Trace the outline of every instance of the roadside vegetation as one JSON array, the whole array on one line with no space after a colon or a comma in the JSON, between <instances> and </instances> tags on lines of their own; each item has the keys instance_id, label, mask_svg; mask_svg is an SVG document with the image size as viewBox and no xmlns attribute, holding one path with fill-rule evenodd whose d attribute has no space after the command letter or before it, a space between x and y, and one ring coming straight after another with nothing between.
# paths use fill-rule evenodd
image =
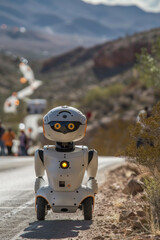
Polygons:
<instances>
[{"instance_id":1,"label":"roadside vegetation","mask_svg":"<svg viewBox=\"0 0 160 240\"><path fill-rule=\"evenodd\" d=\"M142 168L144 174L145 171L145 176L143 180L144 186L144 190L146 194L145 203L148 207L147 209L150 228L150 231L155 233L160 230L160 101L153 107L151 115L147 119L145 115L142 115L139 123L132 125L129 129L131 140L127 148L125 153L128 157L128 161L135 163L139 169ZM151 53L148 53L144 48L141 53L138 57L138 62L136 66L138 73L139 79L148 87L152 87L156 89L160 89L160 72L159 68L160 64L160 40L158 40L156 44L153 45ZM140 140L141 144L137 147L137 141Z\"/></svg>"},{"instance_id":2,"label":"roadside vegetation","mask_svg":"<svg viewBox=\"0 0 160 240\"><path fill-rule=\"evenodd\" d=\"M86 95L84 99L84 104L87 105L91 104L94 101L101 101L106 100L111 97L116 97L121 95L125 88L125 85L124 85L120 83L118 83L105 87L101 87L97 86L91 89Z\"/></svg>"},{"instance_id":3,"label":"roadside vegetation","mask_svg":"<svg viewBox=\"0 0 160 240\"><path fill-rule=\"evenodd\" d=\"M108 124L101 124L98 128L94 129L89 133L89 138L86 133L86 137L87 139L85 144L87 144L89 148L93 148L97 150L99 155L102 156L113 156L117 155L118 152L120 152L124 151L126 146L127 146L130 136L128 131L126 131L127 127L131 124L131 121L125 121L118 119L117 119Z\"/></svg>"},{"instance_id":4,"label":"roadside vegetation","mask_svg":"<svg viewBox=\"0 0 160 240\"><path fill-rule=\"evenodd\" d=\"M156 88L160 89L160 37L154 45L153 43L150 53L144 48L142 49L141 54L137 55L137 62L136 66L135 66L138 72L138 78L143 84L149 88L150 87Z\"/></svg>"}]
</instances>

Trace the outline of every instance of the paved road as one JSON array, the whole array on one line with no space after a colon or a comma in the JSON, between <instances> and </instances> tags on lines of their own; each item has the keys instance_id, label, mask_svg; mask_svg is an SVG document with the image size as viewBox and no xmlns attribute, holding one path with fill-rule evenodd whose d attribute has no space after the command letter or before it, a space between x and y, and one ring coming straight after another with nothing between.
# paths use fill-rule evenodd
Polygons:
<instances>
[{"instance_id":1,"label":"paved road","mask_svg":"<svg viewBox=\"0 0 160 240\"><path fill-rule=\"evenodd\" d=\"M34 208L34 194L33 189L35 177L34 170L34 163L32 157L16 158L12 157L10 158L4 157L0 157L0 225L0 239L7 240L34 239L62 239L73 238L78 236L78 232L89 228L90 221L84 221L81 210L74 214L54 214L50 212L45 221L38 222L36 220ZM124 160L120 158L110 157L99 157L99 166L98 175L99 183L102 184L104 180L103 176L103 172L104 168L114 166L117 164L121 164Z\"/></svg>"}]
</instances>

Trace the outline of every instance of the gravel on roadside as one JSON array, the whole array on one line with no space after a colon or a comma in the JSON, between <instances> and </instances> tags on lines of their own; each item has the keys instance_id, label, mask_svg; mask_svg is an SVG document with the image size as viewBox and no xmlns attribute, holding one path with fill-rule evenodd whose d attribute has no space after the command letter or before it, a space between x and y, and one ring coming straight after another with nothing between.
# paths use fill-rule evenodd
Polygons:
<instances>
[{"instance_id":1,"label":"gravel on roadside","mask_svg":"<svg viewBox=\"0 0 160 240\"><path fill-rule=\"evenodd\" d=\"M104 240L102 239L111 240L159 240L160 236L155 236L151 235L145 211L144 193L140 193L135 196L127 195L122 192L127 183L133 176L131 176L135 174L132 170L128 169L128 165L123 165L109 172L107 171L104 173L106 181L100 188L95 200L95 207L93 219L88 229L79 232L77 239L85 239Z\"/></svg>"}]
</instances>

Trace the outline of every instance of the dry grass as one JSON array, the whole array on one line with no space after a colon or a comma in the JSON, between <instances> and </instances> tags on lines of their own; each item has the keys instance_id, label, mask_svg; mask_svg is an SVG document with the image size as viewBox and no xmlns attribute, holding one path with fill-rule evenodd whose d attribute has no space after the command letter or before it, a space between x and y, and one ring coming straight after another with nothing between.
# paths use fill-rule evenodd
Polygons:
<instances>
[{"instance_id":1,"label":"dry grass","mask_svg":"<svg viewBox=\"0 0 160 240\"><path fill-rule=\"evenodd\" d=\"M92 134L88 140L88 144L90 148L93 148L97 150L99 154L99 155L114 156L118 154L120 152L124 151L128 143L129 139L129 133L127 130L127 128L130 124L130 122L120 120L116 120L105 126L100 127L97 129L95 129L94 134Z\"/></svg>"}]
</instances>

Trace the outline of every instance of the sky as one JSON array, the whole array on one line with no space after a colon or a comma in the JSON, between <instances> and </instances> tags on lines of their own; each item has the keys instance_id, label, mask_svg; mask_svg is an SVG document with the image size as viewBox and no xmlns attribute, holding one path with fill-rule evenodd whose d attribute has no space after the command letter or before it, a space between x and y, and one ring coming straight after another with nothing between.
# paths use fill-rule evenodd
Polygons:
<instances>
[{"instance_id":1,"label":"sky","mask_svg":"<svg viewBox=\"0 0 160 240\"><path fill-rule=\"evenodd\" d=\"M89 3L97 4L100 3L114 5L116 4L121 5L136 5L146 11L155 12L160 12L160 0L82 0Z\"/></svg>"}]
</instances>

